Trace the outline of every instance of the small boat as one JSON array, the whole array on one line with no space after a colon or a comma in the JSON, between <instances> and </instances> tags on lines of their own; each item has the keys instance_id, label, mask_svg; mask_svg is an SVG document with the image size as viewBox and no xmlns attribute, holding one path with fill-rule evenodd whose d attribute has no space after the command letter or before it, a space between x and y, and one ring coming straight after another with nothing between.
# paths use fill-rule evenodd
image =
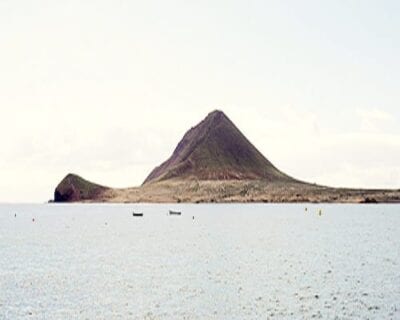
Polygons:
<instances>
[{"instance_id":1,"label":"small boat","mask_svg":"<svg viewBox=\"0 0 400 320\"><path fill-rule=\"evenodd\" d=\"M134 212L132 213L133 217L142 217L143 215L143 213L138 213L140 212L136 213Z\"/></svg>"},{"instance_id":2,"label":"small boat","mask_svg":"<svg viewBox=\"0 0 400 320\"><path fill-rule=\"evenodd\" d=\"M175 211L169 210L169 215L181 215L181 212L177 211Z\"/></svg>"}]
</instances>

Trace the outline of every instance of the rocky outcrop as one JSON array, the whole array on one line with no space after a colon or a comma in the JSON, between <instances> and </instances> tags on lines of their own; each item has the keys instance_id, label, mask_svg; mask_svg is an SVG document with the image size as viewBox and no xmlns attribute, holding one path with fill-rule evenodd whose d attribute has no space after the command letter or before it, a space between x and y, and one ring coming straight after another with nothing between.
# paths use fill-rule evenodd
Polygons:
<instances>
[{"instance_id":1,"label":"rocky outcrop","mask_svg":"<svg viewBox=\"0 0 400 320\"><path fill-rule=\"evenodd\" d=\"M56 188L54 194L54 202L72 202L88 200L94 200L101 199L104 194L109 188L90 182L84 179L77 175L73 174L68 174L59 184Z\"/></svg>"}]
</instances>

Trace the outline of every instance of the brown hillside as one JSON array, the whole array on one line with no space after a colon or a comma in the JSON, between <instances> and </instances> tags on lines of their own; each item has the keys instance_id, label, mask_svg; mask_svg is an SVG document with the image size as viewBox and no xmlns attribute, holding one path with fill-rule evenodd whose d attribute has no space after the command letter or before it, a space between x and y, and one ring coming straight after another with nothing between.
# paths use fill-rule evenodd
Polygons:
<instances>
[{"instance_id":1,"label":"brown hillside","mask_svg":"<svg viewBox=\"0 0 400 320\"><path fill-rule=\"evenodd\" d=\"M182 179L211 180L266 180L272 182L280 181L283 182L296 181L280 171L258 151L223 112L218 110L211 113L201 122L187 132L177 146L171 157L165 162L154 169L146 179L144 185L150 182L161 181L175 178Z\"/></svg>"}]
</instances>

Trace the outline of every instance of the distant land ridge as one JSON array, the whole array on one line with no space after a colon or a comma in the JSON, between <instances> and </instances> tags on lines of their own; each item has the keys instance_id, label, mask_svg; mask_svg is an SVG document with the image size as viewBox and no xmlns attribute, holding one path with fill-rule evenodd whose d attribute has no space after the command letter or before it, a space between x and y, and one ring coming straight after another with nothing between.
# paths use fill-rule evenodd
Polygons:
<instances>
[{"instance_id":1,"label":"distant land ridge","mask_svg":"<svg viewBox=\"0 0 400 320\"><path fill-rule=\"evenodd\" d=\"M364 189L332 188L304 182L295 179L277 169L240 131L228 117L221 110L215 110L207 115L199 124L187 131L175 149L170 158L152 170L140 187L136 187L120 189L111 188L88 181L75 174L69 174L59 183L54 192L54 202L112 202L119 203L152 202L164 203L171 202L323 202L367 203L388 202L400 202L400 190L372 190Z\"/></svg>"}]
</instances>

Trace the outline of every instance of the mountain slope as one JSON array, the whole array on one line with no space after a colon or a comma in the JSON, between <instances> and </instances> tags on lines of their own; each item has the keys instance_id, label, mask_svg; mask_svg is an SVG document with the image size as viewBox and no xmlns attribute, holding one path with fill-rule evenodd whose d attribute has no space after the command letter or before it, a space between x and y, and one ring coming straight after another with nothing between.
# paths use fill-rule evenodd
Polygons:
<instances>
[{"instance_id":1,"label":"mountain slope","mask_svg":"<svg viewBox=\"0 0 400 320\"><path fill-rule=\"evenodd\" d=\"M222 111L217 110L212 112L201 122L187 132L177 146L171 157L165 162L154 169L146 179L144 184L176 178L181 179L212 180L266 180L270 182L294 182L295 180L280 171L257 150Z\"/></svg>"}]
</instances>

